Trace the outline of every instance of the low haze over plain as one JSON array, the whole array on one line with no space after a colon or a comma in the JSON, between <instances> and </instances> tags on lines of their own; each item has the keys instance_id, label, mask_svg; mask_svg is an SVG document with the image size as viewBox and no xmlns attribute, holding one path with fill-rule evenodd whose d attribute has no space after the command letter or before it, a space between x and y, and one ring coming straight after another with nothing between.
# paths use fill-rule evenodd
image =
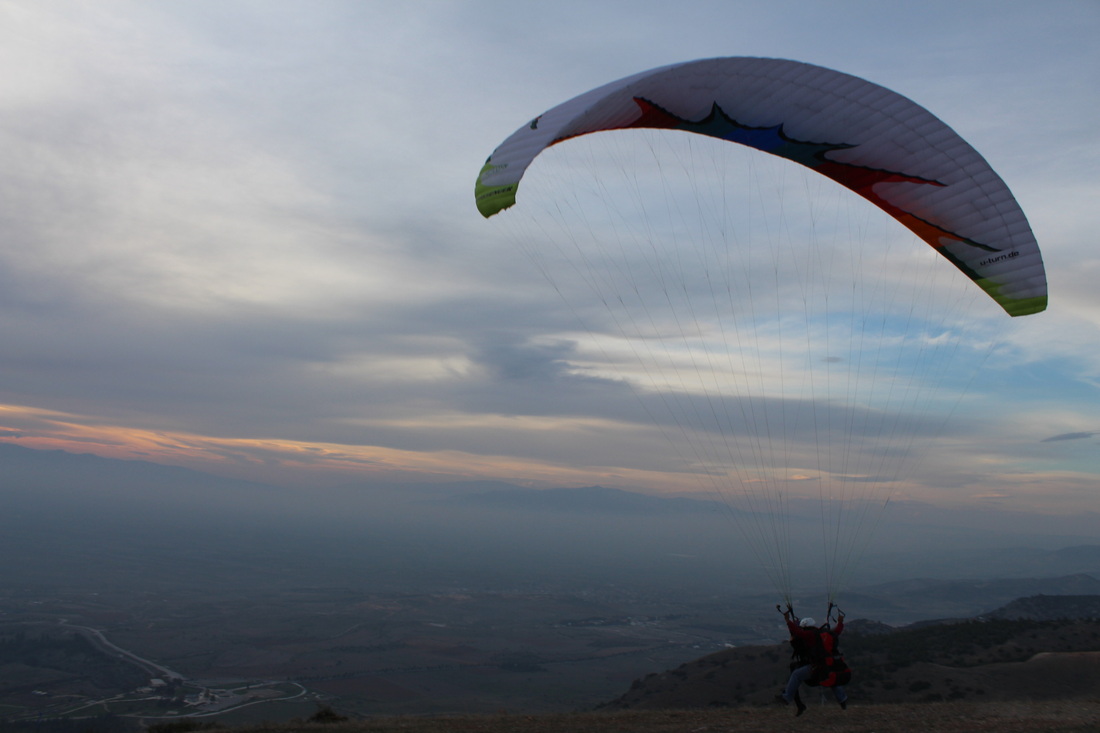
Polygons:
<instances>
[{"instance_id":1,"label":"low haze over plain","mask_svg":"<svg viewBox=\"0 0 1100 733\"><path fill-rule=\"evenodd\" d=\"M499 479L536 486L603 485L657 491L671 482L625 424L607 428L615 411L565 366L570 354L541 338L573 328L534 268L473 207L473 179L491 149L531 116L599 84L663 64L713 56L770 56L820 64L880 83L925 105L968 139L1006 180L1027 214L1044 253L1051 290L1050 310L1006 325L1013 361L971 389L964 449L934 460L937 478L909 498L1068 514L1096 508L1100 479L1100 254L1095 243L1100 104L1100 5L1093 2L683 2L264 2L0 2L0 204L0 441L186 466L231 476L305 487L383 480ZM584 403L583 414L556 408Z\"/></svg>"}]
</instances>

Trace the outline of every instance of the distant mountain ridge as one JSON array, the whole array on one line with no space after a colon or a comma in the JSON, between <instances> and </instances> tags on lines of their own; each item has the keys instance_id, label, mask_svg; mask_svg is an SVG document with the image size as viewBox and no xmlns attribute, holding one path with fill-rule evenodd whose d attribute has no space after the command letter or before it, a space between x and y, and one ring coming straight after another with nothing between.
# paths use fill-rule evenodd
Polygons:
<instances>
[{"instance_id":1,"label":"distant mountain ridge","mask_svg":"<svg viewBox=\"0 0 1100 733\"><path fill-rule=\"evenodd\" d=\"M909 579L859 588L858 598L868 602L859 604L865 614L874 615L876 607L886 609L883 604L927 609L925 616L958 618L985 615L1017 598L1036 595L1069 596L1100 595L1100 579L1087 572L1049 577L1025 577L974 579Z\"/></svg>"},{"instance_id":2,"label":"distant mountain ridge","mask_svg":"<svg viewBox=\"0 0 1100 733\"><path fill-rule=\"evenodd\" d=\"M1064 619L1100 619L1100 595L1038 595L1017 599L985 615L985 618L1006 619L1057 620Z\"/></svg>"},{"instance_id":3,"label":"distant mountain ridge","mask_svg":"<svg viewBox=\"0 0 1100 733\"><path fill-rule=\"evenodd\" d=\"M528 489L508 487L457 496L452 499L465 505L535 511L620 513L657 515L661 514L702 513L730 511L722 502L681 497L660 497L599 486L587 486L574 488Z\"/></svg>"},{"instance_id":4,"label":"distant mountain ridge","mask_svg":"<svg viewBox=\"0 0 1100 733\"><path fill-rule=\"evenodd\" d=\"M0 442L0 487L8 490L48 488L79 489L139 489L178 488L199 489L206 488L246 490L275 489L262 483L224 477L193 469L143 460L107 458L88 453L76 453L60 450L42 450Z\"/></svg>"}]
</instances>

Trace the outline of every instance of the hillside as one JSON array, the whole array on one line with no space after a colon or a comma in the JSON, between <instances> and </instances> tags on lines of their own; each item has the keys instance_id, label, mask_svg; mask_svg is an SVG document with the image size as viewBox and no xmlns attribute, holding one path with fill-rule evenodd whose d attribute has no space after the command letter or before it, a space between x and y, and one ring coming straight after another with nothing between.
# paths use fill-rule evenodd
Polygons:
<instances>
[{"instance_id":1,"label":"hillside","mask_svg":"<svg viewBox=\"0 0 1100 733\"><path fill-rule=\"evenodd\" d=\"M508 714L472 716L401 717L330 723L305 722L226 728L181 726L150 729L149 733L184 733L189 730L230 731L234 733L666 733L787 733L796 727L789 710L778 706L728 709L625 711L532 715ZM850 706L848 710L812 708L799 722L805 729L830 733L910 733L914 731L938 733L1095 733L1100 722L1100 701L1094 698L1062 701L989 703L965 702Z\"/></svg>"},{"instance_id":2,"label":"hillside","mask_svg":"<svg viewBox=\"0 0 1100 733\"><path fill-rule=\"evenodd\" d=\"M959 700L985 701L1026 699L1033 700L1100 696L1100 619L1053 618L1048 620L996 617L996 611L988 617L921 624L885 632L881 624L857 620L850 623L841 641L846 659L856 674L849 691L852 698L868 704L929 702ZM607 709L657 709L718 707L767 704L789 676L789 658L784 645L735 648L712 654L667 671L636 680L629 691L603 706ZM1057 616L1056 608L1092 608L1091 602L1079 597L1048 599L1042 596L1015 602L1014 606L1029 606L1034 614Z\"/></svg>"}]
</instances>

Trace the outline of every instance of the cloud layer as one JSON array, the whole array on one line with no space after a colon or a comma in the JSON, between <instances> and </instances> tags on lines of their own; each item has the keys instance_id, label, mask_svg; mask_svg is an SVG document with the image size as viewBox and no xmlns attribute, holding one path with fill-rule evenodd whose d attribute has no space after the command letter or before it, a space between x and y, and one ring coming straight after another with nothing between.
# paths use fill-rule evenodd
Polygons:
<instances>
[{"instance_id":1,"label":"cloud layer","mask_svg":"<svg viewBox=\"0 0 1100 733\"><path fill-rule=\"evenodd\" d=\"M472 181L485 155L523 120L595 84L664 63L709 55L762 55L798 58L871 78L923 102L954 126L994 163L1028 212L1046 257L1053 296L1049 312L976 337L986 357L977 379L960 385L941 373L936 386L905 404L907 441L919 436L925 448L889 489L927 500L986 500L1065 509L1089 504L1100 470L1093 441L1100 369L1100 257L1090 245L1100 139L1093 125L1098 105L1087 75L1100 66L1093 40L1100 13L1089 4L1055 3L1056 10L934 3L917 10L853 3L820 17L800 3L695 5L674 12L663 5L578 4L540 8L442 2L424 9L373 3L139 3L1 4L0 60L23 71L0 79L0 405L5 441L151 459L294 483L344 482L382 476L489 476L549 485L600 484L707 491L717 457L692 453L687 434L745 436L785 423L782 456L736 455L741 482L766 472L784 481L820 472L867 479L907 449L885 435L870 398L849 409L809 377L825 364L851 375L853 348L838 352L803 331L804 350L773 351L762 321L757 325L753 418L735 397L743 382L718 395L671 381L715 333L693 333L676 372L644 375L632 364L630 347L606 328L618 313L583 299L584 279L545 275L512 237L516 231L482 221L472 206ZM844 448L858 466L819 461L821 441ZM780 236L799 240L806 226L835 231L799 214ZM849 426L842 435L802 432L813 422ZM799 390L777 393L778 373ZM665 409L670 392L688 413ZM708 286L698 277L683 292Z\"/></svg>"}]
</instances>

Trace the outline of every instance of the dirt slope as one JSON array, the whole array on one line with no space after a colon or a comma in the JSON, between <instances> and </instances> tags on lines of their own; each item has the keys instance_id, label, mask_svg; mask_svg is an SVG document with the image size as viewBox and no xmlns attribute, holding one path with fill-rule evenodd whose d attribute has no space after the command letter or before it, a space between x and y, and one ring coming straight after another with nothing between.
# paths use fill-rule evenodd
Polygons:
<instances>
[{"instance_id":1,"label":"dirt slope","mask_svg":"<svg viewBox=\"0 0 1100 733\"><path fill-rule=\"evenodd\" d=\"M1029 702L975 703L969 702L852 706L846 712L834 707L813 706L800 718L794 718L791 710L780 706L688 711L626 711L530 716L522 715L390 718L327 724L290 724L232 729L236 733L415 733L663 733L785 733L800 730L828 733L907 733L921 731L932 733L1094 733L1100 729L1100 699Z\"/></svg>"}]
</instances>

